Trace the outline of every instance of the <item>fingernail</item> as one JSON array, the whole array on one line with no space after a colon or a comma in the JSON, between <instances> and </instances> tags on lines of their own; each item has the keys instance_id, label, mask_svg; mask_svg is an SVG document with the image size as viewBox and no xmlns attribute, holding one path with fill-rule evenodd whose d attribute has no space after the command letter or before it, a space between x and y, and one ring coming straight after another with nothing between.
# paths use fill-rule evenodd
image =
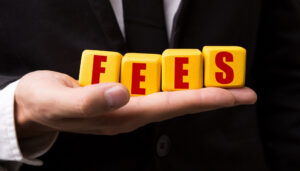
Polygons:
<instances>
[{"instance_id":1,"label":"fingernail","mask_svg":"<svg viewBox=\"0 0 300 171\"><path fill-rule=\"evenodd\" d=\"M120 107L124 105L128 102L129 98L129 95L127 90L120 86L115 86L105 91L104 96L108 104L111 108L116 108Z\"/></svg>"}]
</instances>

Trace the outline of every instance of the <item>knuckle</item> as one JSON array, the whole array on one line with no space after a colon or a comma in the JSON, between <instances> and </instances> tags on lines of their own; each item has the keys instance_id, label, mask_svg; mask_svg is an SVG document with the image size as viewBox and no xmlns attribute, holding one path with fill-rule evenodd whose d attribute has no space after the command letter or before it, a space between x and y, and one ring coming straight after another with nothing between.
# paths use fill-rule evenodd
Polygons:
<instances>
[{"instance_id":1,"label":"knuckle","mask_svg":"<svg viewBox=\"0 0 300 171\"><path fill-rule=\"evenodd\" d=\"M164 100L165 106L169 106L167 107L172 106L173 106L172 99L172 94L169 92L165 92L165 94L164 98L165 96ZM165 108L168 110L170 110L170 108Z\"/></svg>"},{"instance_id":2,"label":"knuckle","mask_svg":"<svg viewBox=\"0 0 300 171\"><path fill-rule=\"evenodd\" d=\"M78 110L81 116L84 117L89 117L91 114L90 104L90 100L86 95L82 95L79 99L78 103L77 107L78 105Z\"/></svg>"}]
</instances>

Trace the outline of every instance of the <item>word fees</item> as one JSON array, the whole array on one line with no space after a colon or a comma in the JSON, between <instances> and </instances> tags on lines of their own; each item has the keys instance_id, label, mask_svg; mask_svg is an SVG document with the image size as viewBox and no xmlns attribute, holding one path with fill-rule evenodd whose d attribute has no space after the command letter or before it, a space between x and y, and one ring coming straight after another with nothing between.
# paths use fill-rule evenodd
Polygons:
<instances>
[{"instance_id":1,"label":"word fees","mask_svg":"<svg viewBox=\"0 0 300 171\"><path fill-rule=\"evenodd\" d=\"M84 86L95 84L113 82L120 82L126 86L132 96L141 96L150 94L161 91L172 91L194 89L199 89L204 87L237 88L245 86L246 58L246 50L238 46L204 46L202 52L198 49L168 49L164 51L162 55L158 54L134 53L128 53L123 56L120 53L116 52L93 50L85 50L82 55L79 78L79 85Z\"/></svg>"}]
</instances>

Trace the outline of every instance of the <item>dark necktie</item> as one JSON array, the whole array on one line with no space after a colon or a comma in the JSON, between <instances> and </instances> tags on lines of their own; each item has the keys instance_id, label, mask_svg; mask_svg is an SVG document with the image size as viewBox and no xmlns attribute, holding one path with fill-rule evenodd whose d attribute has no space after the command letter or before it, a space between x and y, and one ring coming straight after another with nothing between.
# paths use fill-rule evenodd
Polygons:
<instances>
[{"instance_id":1,"label":"dark necktie","mask_svg":"<svg viewBox=\"0 0 300 171\"><path fill-rule=\"evenodd\" d=\"M128 49L128 51L135 52L160 53L164 50L168 48L168 39L166 30L164 13L163 0L123 0L124 20L125 26L126 42Z\"/></svg>"}]
</instances>

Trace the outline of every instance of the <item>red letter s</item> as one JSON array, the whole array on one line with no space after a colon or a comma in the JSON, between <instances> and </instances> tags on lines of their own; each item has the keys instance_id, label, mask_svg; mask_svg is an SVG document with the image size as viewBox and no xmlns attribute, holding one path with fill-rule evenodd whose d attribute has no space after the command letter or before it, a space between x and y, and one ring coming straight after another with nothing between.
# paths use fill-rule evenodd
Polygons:
<instances>
[{"instance_id":1,"label":"red letter s","mask_svg":"<svg viewBox=\"0 0 300 171\"><path fill-rule=\"evenodd\" d=\"M225 63L224 62L223 58L225 58L225 61L228 62L233 62L233 55L231 53L227 52L221 52L216 55L215 63L216 61L216 66L225 72L225 79L223 76L223 72L216 72L215 75L217 82L218 82L222 84L228 84L232 82L234 78L234 74L233 70L230 66Z\"/></svg>"}]
</instances>

